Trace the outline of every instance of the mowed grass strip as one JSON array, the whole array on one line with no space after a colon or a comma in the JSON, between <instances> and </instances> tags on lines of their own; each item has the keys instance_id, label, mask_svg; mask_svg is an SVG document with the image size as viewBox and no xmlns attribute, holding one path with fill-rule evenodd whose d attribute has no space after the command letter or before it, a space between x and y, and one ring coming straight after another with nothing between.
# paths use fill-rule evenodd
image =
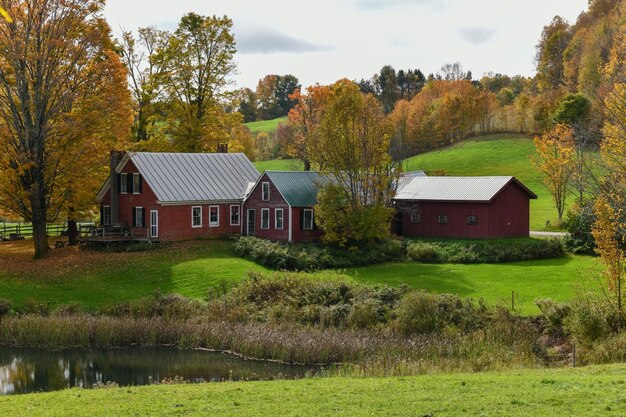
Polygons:
<instances>
[{"instance_id":1,"label":"mowed grass strip","mask_svg":"<svg viewBox=\"0 0 626 417\"><path fill-rule=\"evenodd\" d=\"M119 416L137 415L146 416L181 415L198 416L214 415L227 416L333 416L338 415L361 416L532 416L536 417L569 416L620 416L626 414L626 365L612 365L570 369L520 370L490 373L429 375L413 377L383 378L321 378L290 381L213 383L193 385L164 385L90 390L76 389L50 393L11 396L0 399L0 415L23 416L91 416L96 415Z\"/></svg>"},{"instance_id":2,"label":"mowed grass strip","mask_svg":"<svg viewBox=\"0 0 626 417\"><path fill-rule=\"evenodd\" d=\"M269 120L264 120L246 123L244 125L250 130L252 134L256 134L260 132L264 132L271 133L275 131L280 123L283 123L287 121L287 116Z\"/></svg>"},{"instance_id":3,"label":"mowed grass strip","mask_svg":"<svg viewBox=\"0 0 626 417\"><path fill-rule=\"evenodd\" d=\"M292 159L273 159L275 160L259 161L253 162L258 171L262 173L266 171L303 171L304 168L302 160Z\"/></svg>"},{"instance_id":4,"label":"mowed grass strip","mask_svg":"<svg viewBox=\"0 0 626 417\"><path fill-rule=\"evenodd\" d=\"M39 261L32 260L32 241L0 243L0 298L10 299L19 308L29 299L55 307L61 304L78 303L89 309L139 298L159 291L164 294L175 293L194 298L204 298L209 288L237 282L244 278L249 271L268 271L268 269L236 256L229 241L199 241L167 244L148 252L120 253L109 253L67 248L53 250L50 258ZM309 274L311 278L343 278L369 284L405 285L438 293L449 293L483 299L492 304L499 303L510 305L511 291L515 291L516 309L526 314L539 312L533 303L535 299L548 298L564 301L571 299L578 290L593 288L600 282L597 277L601 267L595 258L587 256L569 256L558 259L501 264L462 265L458 264L424 264L412 262L395 262L337 271L325 271Z\"/></svg>"}]
</instances>

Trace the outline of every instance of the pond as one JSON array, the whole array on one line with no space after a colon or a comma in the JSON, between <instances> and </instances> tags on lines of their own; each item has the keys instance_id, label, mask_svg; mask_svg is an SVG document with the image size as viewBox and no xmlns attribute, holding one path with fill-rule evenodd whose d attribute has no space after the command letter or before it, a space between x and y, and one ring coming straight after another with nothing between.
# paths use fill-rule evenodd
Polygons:
<instances>
[{"instance_id":1,"label":"pond","mask_svg":"<svg viewBox=\"0 0 626 417\"><path fill-rule=\"evenodd\" d=\"M91 388L95 385L113 382L121 386L144 385L178 377L190 382L218 382L228 380L259 380L283 378L291 379L304 377L308 373L317 373L320 368L311 366L293 366L269 362L245 360L230 354L191 350L133 348L129 349L49 352L40 350L0 348L0 395L18 394L59 390L74 387Z\"/></svg>"}]
</instances>

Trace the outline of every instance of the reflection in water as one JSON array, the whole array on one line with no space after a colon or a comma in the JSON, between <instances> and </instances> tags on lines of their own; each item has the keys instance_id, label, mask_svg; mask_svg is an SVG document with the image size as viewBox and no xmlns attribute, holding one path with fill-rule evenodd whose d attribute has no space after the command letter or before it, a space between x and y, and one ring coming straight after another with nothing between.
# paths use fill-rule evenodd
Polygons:
<instances>
[{"instance_id":1,"label":"reflection in water","mask_svg":"<svg viewBox=\"0 0 626 417\"><path fill-rule=\"evenodd\" d=\"M314 367L293 366L264 362L244 360L227 354L197 351L185 351L169 349L133 349L53 352L34 350L0 348L0 395L59 390L72 387L90 388L98 383L114 382L121 386L132 385L144 385L179 376L190 382L259 379L294 378L302 377L308 372L315 372L319 369Z\"/></svg>"}]
</instances>

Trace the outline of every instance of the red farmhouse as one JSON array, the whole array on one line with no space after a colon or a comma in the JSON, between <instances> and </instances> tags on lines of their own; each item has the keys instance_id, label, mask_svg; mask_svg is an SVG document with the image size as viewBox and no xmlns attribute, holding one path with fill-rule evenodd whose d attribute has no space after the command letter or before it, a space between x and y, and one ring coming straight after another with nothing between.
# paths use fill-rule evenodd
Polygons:
<instances>
[{"instance_id":1,"label":"red farmhouse","mask_svg":"<svg viewBox=\"0 0 626 417\"><path fill-rule=\"evenodd\" d=\"M315 224L313 207L316 203L319 184L324 178L316 172L288 172L266 171L258 180L246 198L244 205L245 214L244 229L246 235L278 241L293 242L318 240L322 234Z\"/></svg>"},{"instance_id":2,"label":"red farmhouse","mask_svg":"<svg viewBox=\"0 0 626 417\"><path fill-rule=\"evenodd\" d=\"M397 216L401 226L400 235L411 237L476 238L527 237L529 233L529 200L538 197L514 177L417 177L402 186L398 192L395 200Z\"/></svg>"},{"instance_id":3,"label":"red farmhouse","mask_svg":"<svg viewBox=\"0 0 626 417\"><path fill-rule=\"evenodd\" d=\"M101 206L101 224L114 230L122 230L131 237L164 241L180 240L200 237L238 234L242 232L242 204L246 192L259 177L259 173L244 154L236 153L195 154L181 153L153 153L139 152L123 153L113 152L111 158L111 175L98 194L97 199Z\"/></svg>"}]
</instances>

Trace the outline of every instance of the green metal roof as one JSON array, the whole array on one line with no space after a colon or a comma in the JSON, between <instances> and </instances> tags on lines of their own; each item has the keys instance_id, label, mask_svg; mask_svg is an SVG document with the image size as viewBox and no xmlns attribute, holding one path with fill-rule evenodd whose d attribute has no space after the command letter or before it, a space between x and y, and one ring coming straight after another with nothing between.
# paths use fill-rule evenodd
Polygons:
<instances>
[{"instance_id":1,"label":"green metal roof","mask_svg":"<svg viewBox=\"0 0 626 417\"><path fill-rule=\"evenodd\" d=\"M315 205L317 201L317 194L321 183L325 181L325 177L319 173L307 171L303 172L291 171L266 171L265 173L287 202L293 207L307 207Z\"/></svg>"}]
</instances>

